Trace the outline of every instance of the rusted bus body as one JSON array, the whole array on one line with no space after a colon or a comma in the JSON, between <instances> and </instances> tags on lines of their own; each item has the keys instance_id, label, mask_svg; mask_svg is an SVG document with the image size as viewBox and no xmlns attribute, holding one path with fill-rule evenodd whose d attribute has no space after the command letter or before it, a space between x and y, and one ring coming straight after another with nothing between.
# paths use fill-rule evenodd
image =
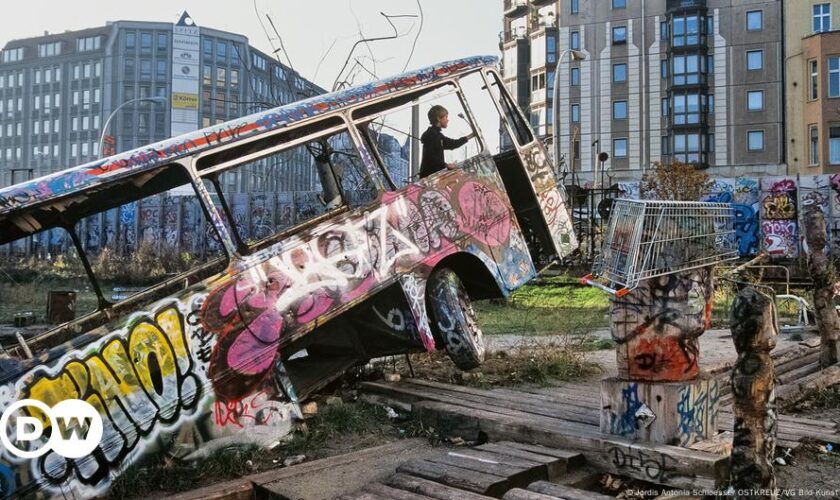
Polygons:
<instances>
[{"instance_id":1,"label":"rusted bus body","mask_svg":"<svg viewBox=\"0 0 840 500\"><path fill-rule=\"evenodd\" d=\"M85 165L0 191L0 243L7 243L53 227L68 227L84 216L181 185L192 187L224 250L223 255L116 304L105 299L75 237L101 304L96 312L33 337L27 344L36 357L26 360L19 345L0 361L0 407L28 397L52 405L64 399L84 399L99 410L106 424L102 445L90 456L74 460L49 453L36 460L18 459L3 450L0 478L4 492L22 496L68 494L84 497L106 491L121 470L158 455L199 456L231 443L270 443L290 432L302 399L351 367L378 356L447 348L457 364L480 354L480 338L463 338L474 326L468 299L503 297L533 278L540 266L575 250L564 190L556 182L550 162L499 82L495 58L477 57L442 64L353 89L314 98ZM315 163L333 167L338 153L326 146L338 135L349 138L364 175L378 187L364 203L348 204L348 193L338 186L343 202L329 205L324 214L255 242L243 241L220 192L212 195L207 186L219 188L219 175L243 163L295 145L321 145L328 152ZM371 123L391 108L415 105L425 93L449 85L465 108L471 129L478 133L481 149L457 166L397 189L385 170L381 153L375 148ZM460 84L466 76L480 79L493 101L496 122L509 137L510 148L493 155L485 138L497 130L480 130Z\"/></svg>"}]
</instances>

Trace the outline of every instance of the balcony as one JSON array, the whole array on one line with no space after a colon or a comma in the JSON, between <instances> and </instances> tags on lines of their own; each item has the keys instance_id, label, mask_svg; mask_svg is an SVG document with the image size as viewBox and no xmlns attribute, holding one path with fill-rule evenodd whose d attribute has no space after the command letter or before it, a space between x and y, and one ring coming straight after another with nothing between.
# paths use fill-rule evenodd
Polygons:
<instances>
[{"instance_id":1,"label":"balcony","mask_svg":"<svg viewBox=\"0 0 840 500\"><path fill-rule=\"evenodd\" d=\"M527 12L528 8L528 0L505 0L504 5L504 15L508 17L516 17L521 15Z\"/></svg>"},{"instance_id":2,"label":"balcony","mask_svg":"<svg viewBox=\"0 0 840 500\"><path fill-rule=\"evenodd\" d=\"M555 2L555 0L531 0L531 4L535 6L547 5Z\"/></svg>"},{"instance_id":3,"label":"balcony","mask_svg":"<svg viewBox=\"0 0 840 500\"><path fill-rule=\"evenodd\" d=\"M505 45L509 44L510 42L526 40L528 35L527 30L523 27L517 27L517 28L500 33L500 38L502 39L502 43Z\"/></svg>"}]
</instances>

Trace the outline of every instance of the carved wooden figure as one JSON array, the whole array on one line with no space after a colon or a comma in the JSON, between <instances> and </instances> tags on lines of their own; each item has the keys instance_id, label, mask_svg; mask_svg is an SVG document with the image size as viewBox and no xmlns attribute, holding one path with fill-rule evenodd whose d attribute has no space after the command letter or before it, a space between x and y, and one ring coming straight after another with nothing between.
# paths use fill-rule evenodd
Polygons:
<instances>
[{"instance_id":1,"label":"carved wooden figure","mask_svg":"<svg viewBox=\"0 0 840 500\"><path fill-rule=\"evenodd\" d=\"M833 267L830 258L825 252L827 241L826 221L823 213L816 204L806 209L804 229L808 250L808 265L811 276L815 283L813 294L814 298L814 307L821 338L821 352L820 363L823 368L836 363L840 362L840 319L836 313L833 301L834 291Z\"/></svg>"},{"instance_id":2,"label":"carved wooden figure","mask_svg":"<svg viewBox=\"0 0 840 500\"><path fill-rule=\"evenodd\" d=\"M775 450L777 417L775 403L774 369L770 353L775 346L778 329L774 300L752 288L746 288L738 294L733 305L731 319L731 331L738 357L731 375L735 420L730 479L736 492L746 490L775 490L775 478L772 464ZM736 495L735 498L777 498L774 493L763 495Z\"/></svg>"}]
</instances>

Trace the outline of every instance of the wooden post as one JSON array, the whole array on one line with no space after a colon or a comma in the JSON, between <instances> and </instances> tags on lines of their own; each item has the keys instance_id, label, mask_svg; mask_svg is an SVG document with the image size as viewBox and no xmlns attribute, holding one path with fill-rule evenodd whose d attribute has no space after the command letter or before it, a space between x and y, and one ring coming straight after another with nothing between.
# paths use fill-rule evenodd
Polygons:
<instances>
[{"instance_id":1,"label":"wooden post","mask_svg":"<svg viewBox=\"0 0 840 500\"><path fill-rule=\"evenodd\" d=\"M821 352L820 363L822 368L838 363L840 359L840 322L833 303L834 289L834 281L831 276L833 269L829 256L825 253L827 236L826 223L824 215L817 205L812 205L806 209L804 230L808 249L808 265L811 276L815 283L813 297L817 323L821 338Z\"/></svg>"},{"instance_id":2,"label":"wooden post","mask_svg":"<svg viewBox=\"0 0 840 500\"><path fill-rule=\"evenodd\" d=\"M734 433L731 460L731 483L736 492L735 498L759 498L776 499L773 465L776 437L776 422L774 370L770 352L775 346L778 329L774 300L752 288L746 288L737 295L733 305L731 319L731 331L738 357L731 375L732 392L734 401ZM769 490L767 495L747 494L746 490Z\"/></svg>"}]
</instances>

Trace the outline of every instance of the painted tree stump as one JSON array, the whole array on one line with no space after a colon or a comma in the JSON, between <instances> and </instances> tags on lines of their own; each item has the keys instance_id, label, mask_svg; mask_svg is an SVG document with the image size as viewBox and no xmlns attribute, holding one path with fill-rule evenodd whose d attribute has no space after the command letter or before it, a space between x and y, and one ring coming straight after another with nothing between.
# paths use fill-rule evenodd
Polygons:
<instances>
[{"instance_id":1,"label":"painted tree stump","mask_svg":"<svg viewBox=\"0 0 840 500\"><path fill-rule=\"evenodd\" d=\"M618 435L635 440L687 447L699 441L708 439L715 435L717 428L718 402L720 397L718 381L705 373L692 380L676 382L658 382L630 381L617 378L606 378L601 381L601 405L600 424L601 432Z\"/></svg>"},{"instance_id":2,"label":"painted tree stump","mask_svg":"<svg viewBox=\"0 0 840 500\"><path fill-rule=\"evenodd\" d=\"M731 323L732 336L738 356L731 375L734 416L734 431L730 473L732 486L736 491L736 498L776 498L776 494L760 495L738 495L737 491L775 490L773 463L776 440L777 417L775 403L775 388L773 362L769 352L775 347L778 334L777 318L773 299L751 288L746 288L738 294L733 304Z\"/></svg>"},{"instance_id":3,"label":"painted tree stump","mask_svg":"<svg viewBox=\"0 0 840 500\"><path fill-rule=\"evenodd\" d=\"M713 289L711 268L708 267L646 280L630 293L622 297L611 297L610 327L612 336L617 344L617 361L619 378L636 381L687 381L695 379L699 373L699 338L710 325Z\"/></svg>"}]
</instances>

